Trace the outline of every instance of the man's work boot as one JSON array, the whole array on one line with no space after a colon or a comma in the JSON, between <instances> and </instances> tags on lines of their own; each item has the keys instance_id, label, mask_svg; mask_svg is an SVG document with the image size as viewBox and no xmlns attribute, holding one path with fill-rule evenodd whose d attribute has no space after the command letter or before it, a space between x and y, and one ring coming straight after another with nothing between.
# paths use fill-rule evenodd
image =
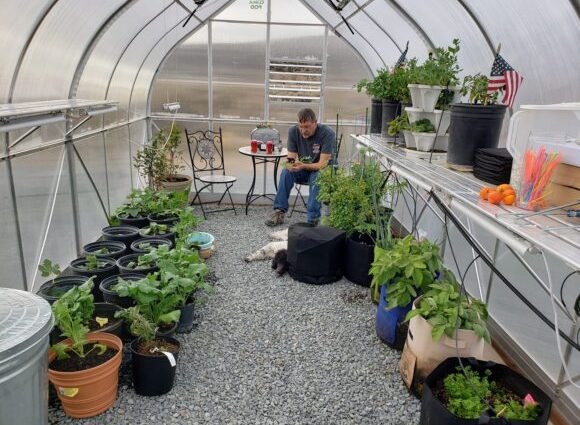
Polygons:
<instances>
[{"instance_id":1,"label":"man's work boot","mask_svg":"<svg viewBox=\"0 0 580 425\"><path fill-rule=\"evenodd\" d=\"M281 210L277 209L276 209L274 213L272 215L268 220L266 220L265 224L270 227L280 225L284 223L285 212Z\"/></svg>"}]
</instances>

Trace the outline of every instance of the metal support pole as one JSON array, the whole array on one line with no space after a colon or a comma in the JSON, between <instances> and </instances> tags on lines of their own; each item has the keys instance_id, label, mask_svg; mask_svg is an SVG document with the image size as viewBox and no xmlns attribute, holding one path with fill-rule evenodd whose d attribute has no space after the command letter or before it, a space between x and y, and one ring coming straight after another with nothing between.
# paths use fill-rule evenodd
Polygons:
<instances>
[{"instance_id":1,"label":"metal support pole","mask_svg":"<svg viewBox=\"0 0 580 425\"><path fill-rule=\"evenodd\" d=\"M74 147L70 133L66 138L65 145L69 174L69 180L71 192L71 197L73 212L73 224L75 240L75 249L78 255L80 255L82 245L80 231L81 227L78 195L76 177L76 171L74 155Z\"/></svg>"}]
</instances>

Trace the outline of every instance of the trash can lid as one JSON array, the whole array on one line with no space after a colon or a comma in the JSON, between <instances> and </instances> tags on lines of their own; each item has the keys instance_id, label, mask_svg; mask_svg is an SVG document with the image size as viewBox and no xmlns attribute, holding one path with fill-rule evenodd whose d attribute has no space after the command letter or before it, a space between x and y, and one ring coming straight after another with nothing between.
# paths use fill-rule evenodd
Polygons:
<instances>
[{"instance_id":1,"label":"trash can lid","mask_svg":"<svg viewBox=\"0 0 580 425\"><path fill-rule=\"evenodd\" d=\"M49 334L53 326L54 321L51 308L48 302L37 295L24 291L7 288L0 288L0 363L27 349Z\"/></svg>"}]
</instances>

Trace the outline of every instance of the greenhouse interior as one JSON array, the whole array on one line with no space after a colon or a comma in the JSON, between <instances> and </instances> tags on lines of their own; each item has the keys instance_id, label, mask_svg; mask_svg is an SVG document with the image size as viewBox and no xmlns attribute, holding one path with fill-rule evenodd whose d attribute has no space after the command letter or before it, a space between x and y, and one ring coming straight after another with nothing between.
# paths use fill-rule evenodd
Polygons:
<instances>
[{"instance_id":1,"label":"greenhouse interior","mask_svg":"<svg viewBox=\"0 0 580 425\"><path fill-rule=\"evenodd\" d=\"M0 19L0 286L0 425L26 424L580 424L580 4L578 0L85 0L2 0Z\"/></svg>"}]
</instances>

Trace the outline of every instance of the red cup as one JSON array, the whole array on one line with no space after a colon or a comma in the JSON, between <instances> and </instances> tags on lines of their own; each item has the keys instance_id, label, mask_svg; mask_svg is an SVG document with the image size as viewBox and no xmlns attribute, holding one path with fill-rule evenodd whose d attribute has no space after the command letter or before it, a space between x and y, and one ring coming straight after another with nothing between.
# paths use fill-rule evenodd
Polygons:
<instances>
[{"instance_id":1,"label":"red cup","mask_svg":"<svg viewBox=\"0 0 580 425\"><path fill-rule=\"evenodd\" d=\"M251 140L251 152L253 153L257 153L258 148L258 144L257 140Z\"/></svg>"},{"instance_id":2,"label":"red cup","mask_svg":"<svg viewBox=\"0 0 580 425\"><path fill-rule=\"evenodd\" d=\"M266 146L267 150L267 154L272 154L273 152L273 143L270 139L268 142L267 140L267 144Z\"/></svg>"}]
</instances>

